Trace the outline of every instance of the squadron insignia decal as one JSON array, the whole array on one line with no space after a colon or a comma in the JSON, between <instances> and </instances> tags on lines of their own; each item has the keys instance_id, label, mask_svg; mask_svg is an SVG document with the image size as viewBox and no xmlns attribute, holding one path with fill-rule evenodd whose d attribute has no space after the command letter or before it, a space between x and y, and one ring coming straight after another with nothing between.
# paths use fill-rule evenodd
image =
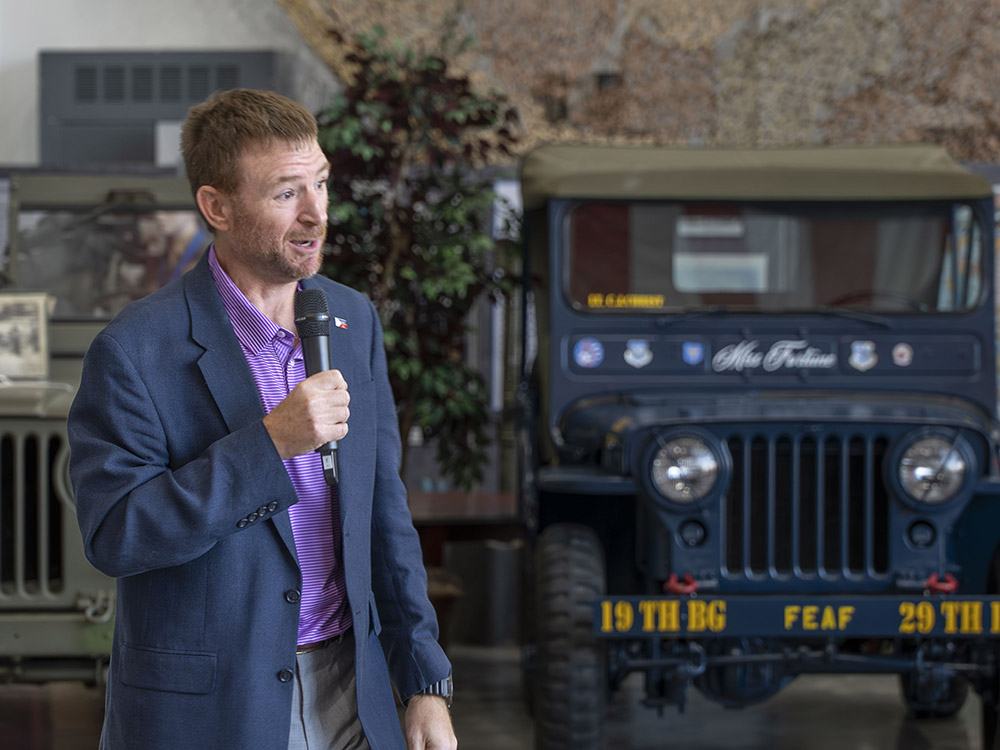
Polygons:
<instances>
[{"instance_id":1,"label":"squadron insignia decal","mask_svg":"<svg viewBox=\"0 0 1000 750\"><path fill-rule=\"evenodd\" d=\"M626 348L624 354L624 359L627 364L637 369L644 367L652 362L653 358L653 354L650 348L648 341L641 339L629 339L626 343Z\"/></svg>"},{"instance_id":2,"label":"squadron insignia decal","mask_svg":"<svg viewBox=\"0 0 1000 750\"><path fill-rule=\"evenodd\" d=\"M703 343L697 342L683 342L682 347L682 358L685 363L692 366L700 365L704 360L705 352Z\"/></svg>"},{"instance_id":3,"label":"squadron insignia decal","mask_svg":"<svg viewBox=\"0 0 1000 750\"><path fill-rule=\"evenodd\" d=\"M860 340L851 342L851 353L848 362L851 367L863 372L869 370L877 364L878 360L875 342L868 340Z\"/></svg>"}]
</instances>

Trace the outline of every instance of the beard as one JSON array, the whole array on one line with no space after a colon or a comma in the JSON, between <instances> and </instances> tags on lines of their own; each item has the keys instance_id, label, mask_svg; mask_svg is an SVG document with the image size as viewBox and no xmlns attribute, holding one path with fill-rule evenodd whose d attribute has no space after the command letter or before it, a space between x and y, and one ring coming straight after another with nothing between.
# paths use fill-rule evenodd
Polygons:
<instances>
[{"instance_id":1,"label":"beard","mask_svg":"<svg viewBox=\"0 0 1000 750\"><path fill-rule=\"evenodd\" d=\"M235 207L233 226L231 233L232 241L244 264L253 270L258 277L270 283L280 284L293 282L314 276L319 270L322 258L322 251L307 256L297 257L288 250L288 242L295 241L316 240L321 249L326 235L326 226L322 225L280 236L255 214L238 203Z\"/></svg>"}]
</instances>

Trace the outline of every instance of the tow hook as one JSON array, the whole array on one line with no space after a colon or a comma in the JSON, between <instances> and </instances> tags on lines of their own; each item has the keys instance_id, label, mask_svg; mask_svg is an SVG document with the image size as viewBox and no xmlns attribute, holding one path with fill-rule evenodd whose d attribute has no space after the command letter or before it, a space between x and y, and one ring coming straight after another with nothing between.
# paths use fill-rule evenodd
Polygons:
<instances>
[{"instance_id":1,"label":"tow hook","mask_svg":"<svg viewBox=\"0 0 1000 750\"><path fill-rule=\"evenodd\" d=\"M942 578L936 573L932 573L926 580L923 585L925 590L932 593L949 594L955 593L958 588L958 580L950 573L946 573Z\"/></svg>"},{"instance_id":2,"label":"tow hook","mask_svg":"<svg viewBox=\"0 0 1000 750\"><path fill-rule=\"evenodd\" d=\"M696 593L698 586L697 582L689 572L684 574L683 580L679 580L676 573L671 573L669 579L664 583L663 588L666 593L684 595Z\"/></svg>"},{"instance_id":3,"label":"tow hook","mask_svg":"<svg viewBox=\"0 0 1000 750\"><path fill-rule=\"evenodd\" d=\"M87 595L79 594L76 601L76 607L83 612L86 620L92 623L105 623L109 621L114 609L113 605L114 597L110 591L100 590Z\"/></svg>"}]
</instances>

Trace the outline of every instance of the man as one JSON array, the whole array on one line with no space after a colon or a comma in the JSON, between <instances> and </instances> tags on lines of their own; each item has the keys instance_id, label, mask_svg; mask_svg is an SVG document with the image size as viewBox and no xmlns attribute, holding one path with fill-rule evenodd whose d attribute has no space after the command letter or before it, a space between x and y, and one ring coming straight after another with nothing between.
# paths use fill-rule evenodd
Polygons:
<instances>
[{"instance_id":1,"label":"man","mask_svg":"<svg viewBox=\"0 0 1000 750\"><path fill-rule=\"evenodd\" d=\"M85 360L81 387L70 414L71 472L86 553L96 567L118 579L118 603L101 748L120 750L331 748L403 748L389 674L407 705L404 723L408 750L450 750L457 747L444 694L450 700L450 666L439 645L418 544L398 472L400 444L378 318L371 303L355 291L316 275L326 229L328 164L318 145L316 122L301 106L268 91L232 90L191 109L182 133L182 150L198 208L214 233L214 244L191 272L159 291L127 307L95 340ZM304 377L302 351L295 334L294 302L297 289L321 289L338 324L330 329L330 359L336 369ZM317 447L339 441L340 484L325 484Z\"/></svg>"}]
</instances>

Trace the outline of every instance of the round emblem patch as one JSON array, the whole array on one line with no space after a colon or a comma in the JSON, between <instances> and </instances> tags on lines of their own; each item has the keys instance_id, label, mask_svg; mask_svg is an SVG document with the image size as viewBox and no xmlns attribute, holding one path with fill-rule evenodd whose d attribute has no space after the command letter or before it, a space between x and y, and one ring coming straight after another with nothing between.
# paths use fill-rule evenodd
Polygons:
<instances>
[{"instance_id":1,"label":"round emblem patch","mask_svg":"<svg viewBox=\"0 0 1000 750\"><path fill-rule=\"evenodd\" d=\"M908 367L913 362L913 349L911 345L904 342L900 342L893 347L892 352L893 363L900 367Z\"/></svg>"},{"instance_id":2,"label":"round emblem patch","mask_svg":"<svg viewBox=\"0 0 1000 750\"><path fill-rule=\"evenodd\" d=\"M576 364L581 367L586 368L593 368L599 366L603 361L605 355L604 348L600 341L591 337L586 337L577 341L573 350L573 357Z\"/></svg>"}]
</instances>

